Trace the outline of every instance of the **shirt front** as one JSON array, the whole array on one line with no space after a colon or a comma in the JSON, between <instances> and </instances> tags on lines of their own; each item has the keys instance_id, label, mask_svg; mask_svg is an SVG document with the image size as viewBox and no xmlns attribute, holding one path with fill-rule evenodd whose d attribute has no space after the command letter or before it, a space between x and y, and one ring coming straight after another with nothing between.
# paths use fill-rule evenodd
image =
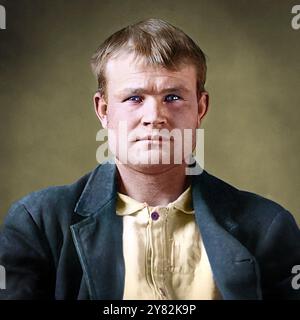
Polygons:
<instances>
[{"instance_id":1,"label":"shirt front","mask_svg":"<svg viewBox=\"0 0 300 320\"><path fill-rule=\"evenodd\" d=\"M171 300L182 299L207 300L220 299L220 295L216 287L209 262L195 218L191 196L191 186L173 202L165 206L152 207L145 203L141 203L124 194L118 193L117 206L117 215L123 216L123 252L125 264L125 282L123 299L154 300Z\"/></svg>"}]
</instances>

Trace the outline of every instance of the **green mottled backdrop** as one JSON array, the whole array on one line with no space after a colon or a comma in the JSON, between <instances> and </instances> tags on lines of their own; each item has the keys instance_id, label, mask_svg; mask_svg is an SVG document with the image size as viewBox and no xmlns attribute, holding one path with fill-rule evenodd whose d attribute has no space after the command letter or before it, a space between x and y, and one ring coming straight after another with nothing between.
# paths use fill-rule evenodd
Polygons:
<instances>
[{"instance_id":1,"label":"green mottled backdrop","mask_svg":"<svg viewBox=\"0 0 300 320\"><path fill-rule=\"evenodd\" d=\"M12 202L34 190L53 185L70 183L97 165L95 155L98 144L95 138L99 126L93 111L92 95L97 85L89 69L89 59L96 46L113 32L126 25L150 17L163 18L183 29L196 40L208 55L208 77L207 88L211 96L210 111L203 125L205 129L205 169L239 188L258 193L280 203L293 213L299 224L300 220L299 195L300 132L299 127L300 103L300 32L291 28L291 9L296 1L268 0L245 1L241 0L150 1L52 0L0 0L0 4L5 5L7 16L7 30L0 30L0 110L1 114L0 203L0 222Z\"/></svg>"}]
</instances>

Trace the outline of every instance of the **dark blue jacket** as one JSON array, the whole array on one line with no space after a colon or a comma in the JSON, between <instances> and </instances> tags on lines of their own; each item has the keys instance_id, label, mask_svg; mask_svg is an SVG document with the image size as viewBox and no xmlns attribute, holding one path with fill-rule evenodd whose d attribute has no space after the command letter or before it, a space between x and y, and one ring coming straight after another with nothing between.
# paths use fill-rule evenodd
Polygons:
<instances>
[{"instance_id":1,"label":"dark blue jacket","mask_svg":"<svg viewBox=\"0 0 300 320\"><path fill-rule=\"evenodd\" d=\"M0 264L6 268L6 290L0 290L0 299L122 299L124 286L124 262L122 244L122 217L115 214L116 196L116 165L106 163L71 185L48 188L31 194L14 204L9 211L0 234ZM291 283L293 275L291 271L294 265L300 264L300 232L291 214L276 203L254 194L238 190L204 171L201 175L192 177L192 190L196 221L200 229L216 283L224 299L300 299L300 290L293 289Z\"/></svg>"}]
</instances>

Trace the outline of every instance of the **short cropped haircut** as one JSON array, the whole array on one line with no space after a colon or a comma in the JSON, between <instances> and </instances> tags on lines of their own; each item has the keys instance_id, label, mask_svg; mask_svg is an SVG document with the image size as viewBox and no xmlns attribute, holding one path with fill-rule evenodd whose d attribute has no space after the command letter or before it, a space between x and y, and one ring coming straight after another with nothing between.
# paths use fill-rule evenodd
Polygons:
<instances>
[{"instance_id":1,"label":"short cropped haircut","mask_svg":"<svg viewBox=\"0 0 300 320\"><path fill-rule=\"evenodd\" d=\"M198 45L187 35L180 29L163 20L151 18L126 27L116 32L109 37L101 44L93 55L91 61L91 66L98 82L98 89L101 95L106 96L106 80L105 75L106 65L109 59L114 58L119 54L124 52L131 53L133 52L136 58L142 58L146 65L155 66L161 66L170 70L176 70L183 64L191 64L195 66L197 77L197 93L204 91L204 87L206 79L206 72L207 68L205 55Z\"/></svg>"}]
</instances>

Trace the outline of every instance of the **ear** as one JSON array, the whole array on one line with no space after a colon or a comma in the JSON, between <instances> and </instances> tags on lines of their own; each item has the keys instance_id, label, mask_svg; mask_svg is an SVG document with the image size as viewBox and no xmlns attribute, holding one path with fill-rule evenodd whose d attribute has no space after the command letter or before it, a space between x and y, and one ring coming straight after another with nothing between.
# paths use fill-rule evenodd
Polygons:
<instances>
[{"instance_id":1,"label":"ear","mask_svg":"<svg viewBox=\"0 0 300 320\"><path fill-rule=\"evenodd\" d=\"M107 104L103 96L97 91L94 96L93 99L94 103L94 107L96 114L100 121L103 128L107 128L108 121L107 118Z\"/></svg>"},{"instance_id":2,"label":"ear","mask_svg":"<svg viewBox=\"0 0 300 320\"><path fill-rule=\"evenodd\" d=\"M206 114L208 110L209 104L209 96L208 92L204 91L203 91L199 94L198 99L198 113L197 122L198 128L200 125L202 120Z\"/></svg>"}]
</instances>

